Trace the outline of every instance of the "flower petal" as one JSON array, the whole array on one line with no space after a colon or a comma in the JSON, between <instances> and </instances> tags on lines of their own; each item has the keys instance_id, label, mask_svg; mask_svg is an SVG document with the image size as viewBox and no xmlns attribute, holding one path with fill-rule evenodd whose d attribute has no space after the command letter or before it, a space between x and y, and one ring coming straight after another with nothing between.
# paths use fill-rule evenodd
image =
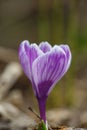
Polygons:
<instances>
[{"instance_id":1,"label":"flower petal","mask_svg":"<svg viewBox=\"0 0 87 130\"><path fill-rule=\"evenodd\" d=\"M28 78L32 81L32 64L35 59L40 55L42 54L41 50L39 48L36 44L29 45L29 42L27 40L23 41L20 45L19 50L19 58L23 69Z\"/></svg>"},{"instance_id":2,"label":"flower petal","mask_svg":"<svg viewBox=\"0 0 87 130\"><path fill-rule=\"evenodd\" d=\"M19 59L23 69L28 78L30 78L31 81L31 73L29 67L30 66L28 58L26 54L25 47L26 43L28 47L29 46L29 42L26 40L22 42L19 47Z\"/></svg>"},{"instance_id":3,"label":"flower petal","mask_svg":"<svg viewBox=\"0 0 87 130\"><path fill-rule=\"evenodd\" d=\"M71 53L70 49L68 45L60 45L61 48L65 51L67 58L67 66L66 71L67 71L71 63L72 56Z\"/></svg>"},{"instance_id":4,"label":"flower petal","mask_svg":"<svg viewBox=\"0 0 87 130\"><path fill-rule=\"evenodd\" d=\"M45 53L51 50L52 46L47 42L42 42L39 44L39 48Z\"/></svg>"},{"instance_id":5,"label":"flower petal","mask_svg":"<svg viewBox=\"0 0 87 130\"><path fill-rule=\"evenodd\" d=\"M54 46L52 50L48 53L45 53L45 55L39 57L33 62L32 71L33 76L34 80L36 86L38 91L38 95L36 95L39 99L40 97L42 98L46 98L53 87L54 85L55 84L61 79L65 72L66 71L67 61L66 55L64 51L61 47L57 46Z\"/></svg>"}]
</instances>

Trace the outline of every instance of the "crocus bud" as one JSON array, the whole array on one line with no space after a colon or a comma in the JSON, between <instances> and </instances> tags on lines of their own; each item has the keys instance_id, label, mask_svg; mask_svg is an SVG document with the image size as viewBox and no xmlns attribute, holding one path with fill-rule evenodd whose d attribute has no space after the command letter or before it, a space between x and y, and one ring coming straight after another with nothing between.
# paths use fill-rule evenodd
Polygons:
<instances>
[{"instance_id":1,"label":"crocus bud","mask_svg":"<svg viewBox=\"0 0 87 130\"><path fill-rule=\"evenodd\" d=\"M49 94L55 85L64 75L67 71L70 65L71 61L71 53L70 49L68 45L54 45L53 47L47 42L41 42L38 47L37 43L36 45L35 43L31 44L26 40L20 44L19 51L19 59L22 67L26 75L30 80L32 84L32 87L34 91L36 97L38 101L39 106L40 114L41 119L46 123L46 114L45 110L46 104L46 100Z\"/></svg>"}]
</instances>

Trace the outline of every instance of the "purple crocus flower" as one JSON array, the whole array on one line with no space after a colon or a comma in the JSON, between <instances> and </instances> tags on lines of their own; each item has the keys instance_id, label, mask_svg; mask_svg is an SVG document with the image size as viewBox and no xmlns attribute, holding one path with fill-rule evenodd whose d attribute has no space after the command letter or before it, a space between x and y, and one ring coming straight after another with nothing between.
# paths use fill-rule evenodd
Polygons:
<instances>
[{"instance_id":1,"label":"purple crocus flower","mask_svg":"<svg viewBox=\"0 0 87 130\"><path fill-rule=\"evenodd\" d=\"M40 114L41 119L46 123L46 117L45 112L46 100L49 94L55 85L63 76L67 71L70 65L71 61L71 52L68 45L56 45L52 47L48 42L41 42L38 47L37 43L36 45L35 43L31 44L26 40L20 44L19 51L19 56L20 62L25 73L30 80L32 84L33 89L38 101L39 106Z\"/></svg>"}]
</instances>

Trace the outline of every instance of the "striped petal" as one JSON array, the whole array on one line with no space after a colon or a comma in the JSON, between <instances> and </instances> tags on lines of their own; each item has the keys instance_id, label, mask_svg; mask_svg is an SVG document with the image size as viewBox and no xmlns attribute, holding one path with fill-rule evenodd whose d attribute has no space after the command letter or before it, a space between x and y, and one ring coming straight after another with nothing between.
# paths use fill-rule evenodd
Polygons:
<instances>
[{"instance_id":1,"label":"striped petal","mask_svg":"<svg viewBox=\"0 0 87 130\"><path fill-rule=\"evenodd\" d=\"M61 48L65 51L67 59L67 66L66 71L67 71L71 63L71 61L72 57L70 49L68 45L60 45Z\"/></svg>"},{"instance_id":2,"label":"striped petal","mask_svg":"<svg viewBox=\"0 0 87 130\"><path fill-rule=\"evenodd\" d=\"M51 50L52 46L47 42L42 42L39 44L39 48L45 53Z\"/></svg>"},{"instance_id":3,"label":"striped petal","mask_svg":"<svg viewBox=\"0 0 87 130\"><path fill-rule=\"evenodd\" d=\"M67 60L65 51L60 47L58 46L54 46L52 50L48 53L45 53L45 55L38 57L33 63L32 69L33 77L34 81L38 91L38 98L43 98L47 97L49 93L52 89L54 85L55 84L60 80L66 71L67 64Z\"/></svg>"},{"instance_id":4,"label":"striped petal","mask_svg":"<svg viewBox=\"0 0 87 130\"><path fill-rule=\"evenodd\" d=\"M32 64L35 59L40 55L43 54L42 52L36 44L34 44L30 45L28 41L27 40L23 41L20 45L19 50L19 59L23 69L28 78L32 81Z\"/></svg>"}]
</instances>

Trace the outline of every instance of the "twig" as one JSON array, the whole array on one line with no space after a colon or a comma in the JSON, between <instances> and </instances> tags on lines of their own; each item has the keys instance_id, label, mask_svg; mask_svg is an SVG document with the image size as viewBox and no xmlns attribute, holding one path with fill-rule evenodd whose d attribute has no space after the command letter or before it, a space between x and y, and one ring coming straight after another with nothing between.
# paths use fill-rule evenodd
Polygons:
<instances>
[{"instance_id":1,"label":"twig","mask_svg":"<svg viewBox=\"0 0 87 130\"><path fill-rule=\"evenodd\" d=\"M30 107L27 108L35 115L35 116L41 120L40 116Z\"/></svg>"}]
</instances>

